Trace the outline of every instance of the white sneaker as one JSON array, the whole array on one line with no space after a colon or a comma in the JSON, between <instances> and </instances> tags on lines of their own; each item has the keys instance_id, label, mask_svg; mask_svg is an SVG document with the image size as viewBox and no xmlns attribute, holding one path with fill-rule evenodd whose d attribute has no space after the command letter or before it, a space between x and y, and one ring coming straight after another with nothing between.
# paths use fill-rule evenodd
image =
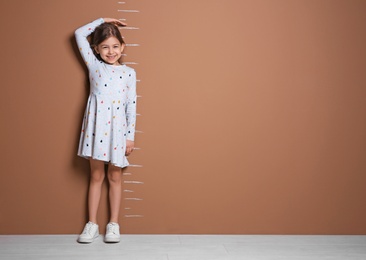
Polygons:
<instances>
[{"instance_id":1,"label":"white sneaker","mask_svg":"<svg viewBox=\"0 0 366 260\"><path fill-rule=\"evenodd\" d=\"M85 226L83 231L79 237L78 240L79 243L90 243L94 241L94 239L98 237L99 235L99 229L98 225L94 223L89 221Z\"/></svg>"},{"instance_id":2,"label":"white sneaker","mask_svg":"<svg viewBox=\"0 0 366 260\"><path fill-rule=\"evenodd\" d=\"M120 237L119 224L117 223L111 222L107 224L106 230L106 234L104 240L105 242L110 243L116 243L120 242Z\"/></svg>"}]
</instances>

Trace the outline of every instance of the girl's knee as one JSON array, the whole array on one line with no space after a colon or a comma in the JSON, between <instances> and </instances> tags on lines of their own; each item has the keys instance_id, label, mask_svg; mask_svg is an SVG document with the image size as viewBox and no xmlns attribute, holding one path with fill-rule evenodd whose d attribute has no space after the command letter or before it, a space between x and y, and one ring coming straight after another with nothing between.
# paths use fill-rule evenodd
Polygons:
<instances>
[{"instance_id":1,"label":"girl's knee","mask_svg":"<svg viewBox=\"0 0 366 260\"><path fill-rule=\"evenodd\" d=\"M100 183L104 181L105 175L104 162L98 160L90 159L91 175L91 181Z\"/></svg>"},{"instance_id":2,"label":"girl's knee","mask_svg":"<svg viewBox=\"0 0 366 260\"><path fill-rule=\"evenodd\" d=\"M94 171L96 172L92 172L91 175L91 182L93 182L102 183L104 180L105 174L106 173L102 172Z\"/></svg>"},{"instance_id":3,"label":"girl's knee","mask_svg":"<svg viewBox=\"0 0 366 260\"><path fill-rule=\"evenodd\" d=\"M122 179L122 172L120 168L113 166L109 168L108 173L108 179L110 183L121 183Z\"/></svg>"},{"instance_id":4,"label":"girl's knee","mask_svg":"<svg viewBox=\"0 0 366 260\"><path fill-rule=\"evenodd\" d=\"M122 179L122 178L121 174L115 173L109 173L108 176L108 181L111 183L121 183Z\"/></svg>"}]
</instances>

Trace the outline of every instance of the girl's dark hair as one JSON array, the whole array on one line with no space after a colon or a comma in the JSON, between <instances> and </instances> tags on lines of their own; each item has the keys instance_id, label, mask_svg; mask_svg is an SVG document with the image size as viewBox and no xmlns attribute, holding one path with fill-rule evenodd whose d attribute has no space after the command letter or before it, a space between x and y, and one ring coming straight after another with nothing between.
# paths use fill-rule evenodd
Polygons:
<instances>
[{"instance_id":1,"label":"girl's dark hair","mask_svg":"<svg viewBox=\"0 0 366 260\"><path fill-rule=\"evenodd\" d=\"M96 47L105 40L112 36L117 38L121 45L125 44L125 43L118 28L118 27L113 24L109 23L104 23L96 27L92 35L91 36L91 46L94 52L94 48Z\"/></svg>"}]
</instances>

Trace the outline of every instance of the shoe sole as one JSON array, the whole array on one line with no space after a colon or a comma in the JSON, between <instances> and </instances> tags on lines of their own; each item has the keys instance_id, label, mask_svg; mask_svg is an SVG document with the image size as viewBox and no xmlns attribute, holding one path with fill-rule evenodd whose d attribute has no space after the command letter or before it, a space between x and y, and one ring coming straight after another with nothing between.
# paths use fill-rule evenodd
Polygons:
<instances>
[{"instance_id":1,"label":"shoe sole","mask_svg":"<svg viewBox=\"0 0 366 260\"><path fill-rule=\"evenodd\" d=\"M93 237L95 238L87 239L78 239L77 241L80 243L85 244L92 243L98 236Z\"/></svg>"},{"instance_id":2,"label":"shoe sole","mask_svg":"<svg viewBox=\"0 0 366 260\"><path fill-rule=\"evenodd\" d=\"M120 241L120 239L118 238L105 238L104 241L106 243L119 243Z\"/></svg>"}]
</instances>

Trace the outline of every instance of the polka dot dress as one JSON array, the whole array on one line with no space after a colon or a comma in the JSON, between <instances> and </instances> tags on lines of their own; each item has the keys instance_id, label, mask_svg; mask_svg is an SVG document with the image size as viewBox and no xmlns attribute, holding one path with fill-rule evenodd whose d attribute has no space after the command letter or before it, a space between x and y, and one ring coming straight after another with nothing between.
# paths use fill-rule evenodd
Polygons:
<instances>
[{"instance_id":1,"label":"polka dot dress","mask_svg":"<svg viewBox=\"0 0 366 260\"><path fill-rule=\"evenodd\" d=\"M78 155L85 158L92 158L110 163L122 168L129 165L128 161L125 155L126 145L126 140L134 140L136 116L136 73L133 69L125 65L116 66L108 64L98 60L94 55L87 38L94 30L97 26L103 23L103 19L99 19L80 28L75 31L76 40L81 54L89 70L90 92L83 120L78 152Z\"/></svg>"}]
</instances>

